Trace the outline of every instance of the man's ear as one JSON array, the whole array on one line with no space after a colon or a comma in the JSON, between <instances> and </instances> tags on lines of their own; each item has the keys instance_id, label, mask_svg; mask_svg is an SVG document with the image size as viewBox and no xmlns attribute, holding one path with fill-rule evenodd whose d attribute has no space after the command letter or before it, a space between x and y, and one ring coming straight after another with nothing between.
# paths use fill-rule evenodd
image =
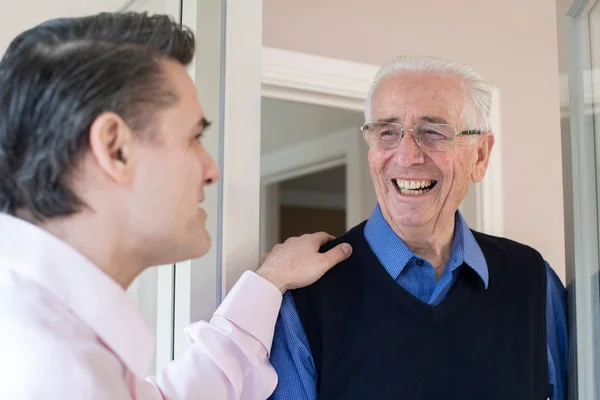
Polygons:
<instances>
[{"instance_id":1,"label":"man's ear","mask_svg":"<svg viewBox=\"0 0 600 400\"><path fill-rule=\"evenodd\" d=\"M491 153L495 140L494 136L492 132L484 132L480 134L477 146L477 159L471 177L472 181L476 183L481 181L484 177L488 167Z\"/></svg>"},{"instance_id":2,"label":"man's ear","mask_svg":"<svg viewBox=\"0 0 600 400\"><path fill-rule=\"evenodd\" d=\"M117 114L110 112L104 112L95 119L90 128L89 140L91 153L99 166L104 172L108 176L115 181L121 183L126 182L131 178L133 167L134 134L124 120Z\"/></svg>"}]
</instances>

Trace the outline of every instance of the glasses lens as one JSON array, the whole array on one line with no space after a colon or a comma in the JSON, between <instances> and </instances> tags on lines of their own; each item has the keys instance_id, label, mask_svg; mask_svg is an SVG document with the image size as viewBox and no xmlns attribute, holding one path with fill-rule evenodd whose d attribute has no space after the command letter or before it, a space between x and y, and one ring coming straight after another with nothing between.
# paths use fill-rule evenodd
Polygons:
<instances>
[{"instance_id":1,"label":"glasses lens","mask_svg":"<svg viewBox=\"0 0 600 400\"><path fill-rule=\"evenodd\" d=\"M366 140L369 145L384 148L388 148L396 146L402 138L402 127L396 124L386 123L374 122L364 124L362 129Z\"/></svg>"},{"instance_id":2,"label":"glasses lens","mask_svg":"<svg viewBox=\"0 0 600 400\"><path fill-rule=\"evenodd\" d=\"M424 124L422 125L417 125L414 131L415 137L420 146L425 149L432 151L444 151L452 148L456 134L455 130L451 125L433 124Z\"/></svg>"}]
</instances>

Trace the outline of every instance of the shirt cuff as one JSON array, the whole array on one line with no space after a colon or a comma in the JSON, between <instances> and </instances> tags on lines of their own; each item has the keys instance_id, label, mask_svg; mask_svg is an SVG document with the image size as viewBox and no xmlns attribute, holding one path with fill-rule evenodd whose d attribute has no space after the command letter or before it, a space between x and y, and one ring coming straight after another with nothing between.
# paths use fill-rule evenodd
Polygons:
<instances>
[{"instance_id":1,"label":"shirt cuff","mask_svg":"<svg viewBox=\"0 0 600 400\"><path fill-rule=\"evenodd\" d=\"M214 314L225 318L247 332L261 342L269 354L270 353L276 323L282 301L282 295L279 289L270 282L251 271L246 271L234 286Z\"/></svg>"}]
</instances>

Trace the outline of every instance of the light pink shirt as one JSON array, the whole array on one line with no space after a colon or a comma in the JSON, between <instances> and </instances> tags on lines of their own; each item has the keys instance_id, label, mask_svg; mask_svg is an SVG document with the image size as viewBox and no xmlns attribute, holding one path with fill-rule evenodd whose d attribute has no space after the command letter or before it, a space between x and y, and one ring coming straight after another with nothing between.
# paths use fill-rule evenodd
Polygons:
<instances>
[{"instance_id":1,"label":"light pink shirt","mask_svg":"<svg viewBox=\"0 0 600 400\"><path fill-rule=\"evenodd\" d=\"M252 272L246 272L216 312L210 323L201 321L187 326L186 331L191 343L189 351L179 359L170 363L156 377L144 378L152 356L154 338L134 304L125 291L97 267L62 241L35 226L4 214L0 214L0 399L20 400L171 399L247 399L255 400L266 399L276 387L277 377L268 360L274 328L282 297L276 287Z\"/></svg>"}]
</instances>

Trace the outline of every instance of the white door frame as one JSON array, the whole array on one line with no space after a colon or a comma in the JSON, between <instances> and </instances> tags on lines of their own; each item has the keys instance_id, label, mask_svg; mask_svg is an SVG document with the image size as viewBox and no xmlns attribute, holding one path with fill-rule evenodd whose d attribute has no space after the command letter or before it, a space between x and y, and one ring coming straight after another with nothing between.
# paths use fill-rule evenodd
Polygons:
<instances>
[{"instance_id":1,"label":"white door frame","mask_svg":"<svg viewBox=\"0 0 600 400\"><path fill-rule=\"evenodd\" d=\"M365 98L378 67L371 65L262 46L262 96L270 98L327 106L357 111L364 111ZM261 181L266 185L332 167L347 164L347 221L349 228L361 221L360 199L363 195L359 181L365 183L360 170L361 160L360 148L362 140L357 127L356 132L335 132L316 139L261 156ZM504 226L500 115L500 103L499 88L493 88L491 124L495 137L495 144L486 178L476 188L477 218L475 229L487 233L499 236L503 236Z\"/></svg>"},{"instance_id":2,"label":"white door frame","mask_svg":"<svg viewBox=\"0 0 600 400\"><path fill-rule=\"evenodd\" d=\"M566 165L568 171L565 177L571 186L565 189L565 196L573 195L565 212L571 214L573 222L571 226L567 225L566 239L573 247L572 255L568 255L567 264L567 278L569 294L569 359L569 394L572 398L598 400L600 383L596 374L599 367L598 355L599 349L596 329L600 316L598 311L597 274L599 267L599 247L598 172L598 157L600 153L600 147L595 138L594 101L595 89L593 85L589 17L590 12L599 0L564 0L558 10L558 18L567 18L565 31L567 38L568 77L563 116L570 121L569 132L563 132L570 143L570 151Z\"/></svg>"}]
</instances>

